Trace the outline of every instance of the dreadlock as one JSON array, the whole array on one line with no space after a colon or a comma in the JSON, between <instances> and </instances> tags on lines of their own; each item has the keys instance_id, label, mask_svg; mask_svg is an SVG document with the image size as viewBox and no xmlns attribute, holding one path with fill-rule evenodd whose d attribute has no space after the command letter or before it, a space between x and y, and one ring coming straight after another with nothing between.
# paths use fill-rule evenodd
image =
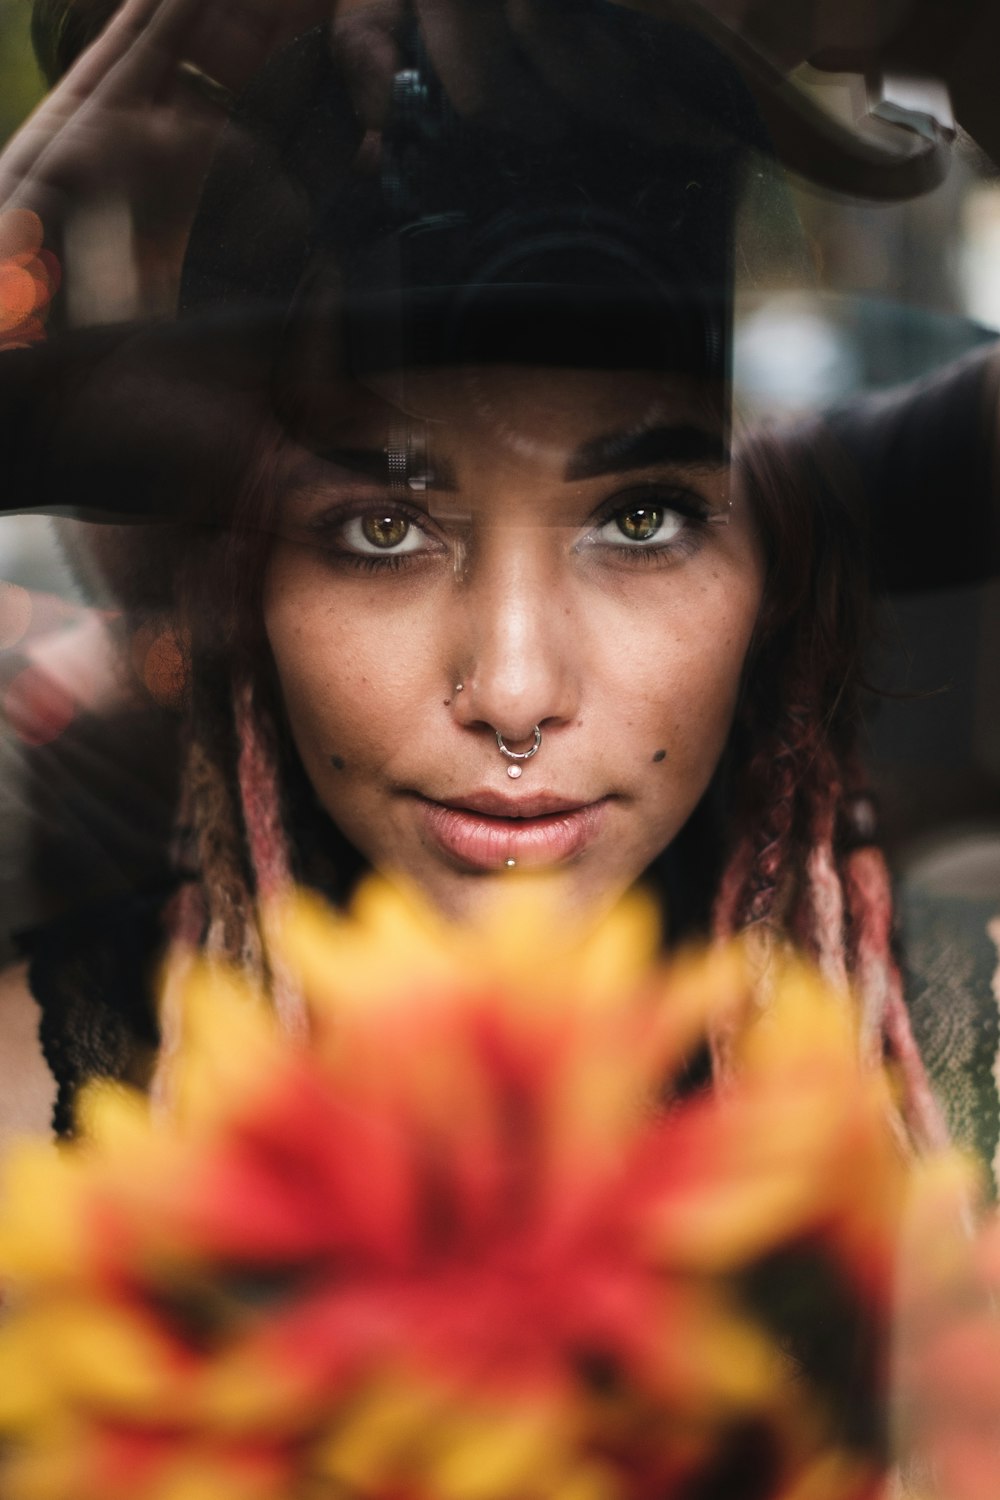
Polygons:
<instances>
[{"instance_id":1,"label":"dreadlock","mask_svg":"<svg viewBox=\"0 0 1000 1500\"><path fill-rule=\"evenodd\" d=\"M252 476L229 527L215 534L204 531L187 547L178 587L178 609L185 622L188 664L184 709L187 756L182 770L173 858L186 881L169 919L171 950L161 1001L161 1052L153 1088L157 1097L168 1095L172 1056L176 1049L182 981L194 949L240 967L252 981L269 992L280 1023L292 1035L304 1032L303 1003L274 945L272 925L277 904L293 887L293 863L273 695L263 664L269 657L259 624L259 600L267 551L267 523L275 499L273 432L261 431L247 463Z\"/></svg>"},{"instance_id":2,"label":"dreadlock","mask_svg":"<svg viewBox=\"0 0 1000 1500\"><path fill-rule=\"evenodd\" d=\"M741 762L732 835L713 910L713 935L722 942L741 932L752 934L764 951L785 942L808 954L835 990L857 994L862 1051L871 1064L883 1056L900 1075L903 1123L910 1140L923 1147L941 1144L945 1131L912 1036L893 944L893 907L890 874L876 838L875 804L857 752L865 643L870 637L865 519L819 427L794 435L757 435L740 455L748 500L759 520L770 563L760 635L751 653L735 737ZM715 1068L724 1075L732 1065L732 1036L714 1038Z\"/></svg>"}]
</instances>

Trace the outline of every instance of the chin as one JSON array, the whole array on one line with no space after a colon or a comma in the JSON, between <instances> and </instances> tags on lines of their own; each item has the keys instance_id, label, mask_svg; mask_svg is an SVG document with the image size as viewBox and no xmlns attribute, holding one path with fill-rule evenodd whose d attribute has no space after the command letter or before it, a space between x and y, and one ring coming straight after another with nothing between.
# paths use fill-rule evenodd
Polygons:
<instances>
[{"instance_id":1,"label":"chin","mask_svg":"<svg viewBox=\"0 0 1000 1500\"><path fill-rule=\"evenodd\" d=\"M530 895L531 901L547 908L554 920L573 924L598 919L610 910L634 882L629 879L611 883L605 878L599 881L587 877L581 869L554 866L521 870L504 868L498 871L468 872L387 871L389 877L417 891L436 910L450 922L475 923L489 917L494 910L510 899Z\"/></svg>"}]
</instances>

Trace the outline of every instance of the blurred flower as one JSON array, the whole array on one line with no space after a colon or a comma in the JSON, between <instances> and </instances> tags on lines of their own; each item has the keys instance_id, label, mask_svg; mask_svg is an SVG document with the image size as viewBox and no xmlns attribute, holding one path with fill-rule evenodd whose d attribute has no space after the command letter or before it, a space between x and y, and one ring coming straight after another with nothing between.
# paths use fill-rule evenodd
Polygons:
<instances>
[{"instance_id":1,"label":"blurred flower","mask_svg":"<svg viewBox=\"0 0 1000 1500\"><path fill-rule=\"evenodd\" d=\"M977 1201L977 1171L956 1156L928 1163L915 1178L901 1254L895 1380L899 1450L919 1500L995 1500L1000 1491L1000 1220L995 1209L974 1228L969 1207Z\"/></svg>"},{"instance_id":2,"label":"blurred flower","mask_svg":"<svg viewBox=\"0 0 1000 1500\"><path fill-rule=\"evenodd\" d=\"M59 285L60 273L58 261L53 253L43 248L44 234L42 223L36 212L22 208L12 208L0 214L0 349L30 345L45 339L44 314Z\"/></svg>"},{"instance_id":3,"label":"blurred flower","mask_svg":"<svg viewBox=\"0 0 1000 1500\"><path fill-rule=\"evenodd\" d=\"M530 884L482 928L456 932L387 887L368 887L347 919L302 896L277 915L285 962L305 991L313 1027L308 1044L279 1037L260 997L235 974L203 965L189 979L175 1117L153 1124L142 1099L100 1086L85 1101L83 1143L60 1154L29 1148L14 1162L0 1244L10 1310L0 1337L0 1425L9 1438L4 1500L307 1500L354 1494L388 1500L592 1500L747 1494L783 1500L871 1500L883 1492L884 1335L891 1261L905 1176L881 1079L861 1073L848 1006L793 964L776 974L774 1004L758 1015L748 965L739 949L653 968L654 920L638 898L589 932L563 938ZM742 1016L739 1079L723 1094L685 1083L711 1017Z\"/></svg>"}]
</instances>

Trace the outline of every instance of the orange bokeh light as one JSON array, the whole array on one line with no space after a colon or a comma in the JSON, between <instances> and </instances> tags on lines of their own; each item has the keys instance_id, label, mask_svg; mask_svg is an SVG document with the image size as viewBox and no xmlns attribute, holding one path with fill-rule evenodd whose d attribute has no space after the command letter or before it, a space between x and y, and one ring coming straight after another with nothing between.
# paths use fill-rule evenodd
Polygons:
<instances>
[{"instance_id":1,"label":"orange bokeh light","mask_svg":"<svg viewBox=\"0 0 1000 1500\"><path fill-rule=\"evenodd\" d=\"M19 208L0 214L0 349L30 345L44 338L45 332L42 318L60 284L61 274L58 260L52 252L43 248L44 230L39 216L30 210Z\"/></svg>"},{"instance_id":2,"label":"orange bokeh light","mask_svg":"<svg viewBox=\"0 0 1000 1500\"><path fill-rule=\"evenodd\" d=\"M146 625L138 630L133 640L131 655L134 671L155 703L164 708L177 708L182 700L187 678L187 660L184 642L173 628Z\"/></svg>"}]
</instances>

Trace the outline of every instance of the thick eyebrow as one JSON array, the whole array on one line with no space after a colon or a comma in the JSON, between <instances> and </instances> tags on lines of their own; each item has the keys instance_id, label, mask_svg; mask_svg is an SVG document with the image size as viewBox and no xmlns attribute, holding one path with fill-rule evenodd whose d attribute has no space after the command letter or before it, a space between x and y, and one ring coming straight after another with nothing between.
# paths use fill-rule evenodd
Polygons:
<instances>
[{"instance_id":1,"label":"thick eyebrow","mask_svg":"<svg viewBox=\"0 0 1000 1500\"><path fill-rule=\"evenodd\" d=\"M334 448L317 451L314 456L322 462L354 472L387 484L391 481L388 452L383 448ZM454 476L446 462L437 458L434 463L429 485L432 489L454 491L457 487Z\"/></svg>"},{"instance_id":2,"label":"thick eyebrow","mask_svg":"<svg viewBox=\"0 0 1000 1500\"><path fill-rule=\"evenodd\" d=\"M729 451L721 433L693 424L680 424L653 428L638 432L621 432L600 437L581 446L570 459L564 476L566 481L587 479L665 463L691 468L724 467L730 463Z\"/></svg>"}]
</instances>

